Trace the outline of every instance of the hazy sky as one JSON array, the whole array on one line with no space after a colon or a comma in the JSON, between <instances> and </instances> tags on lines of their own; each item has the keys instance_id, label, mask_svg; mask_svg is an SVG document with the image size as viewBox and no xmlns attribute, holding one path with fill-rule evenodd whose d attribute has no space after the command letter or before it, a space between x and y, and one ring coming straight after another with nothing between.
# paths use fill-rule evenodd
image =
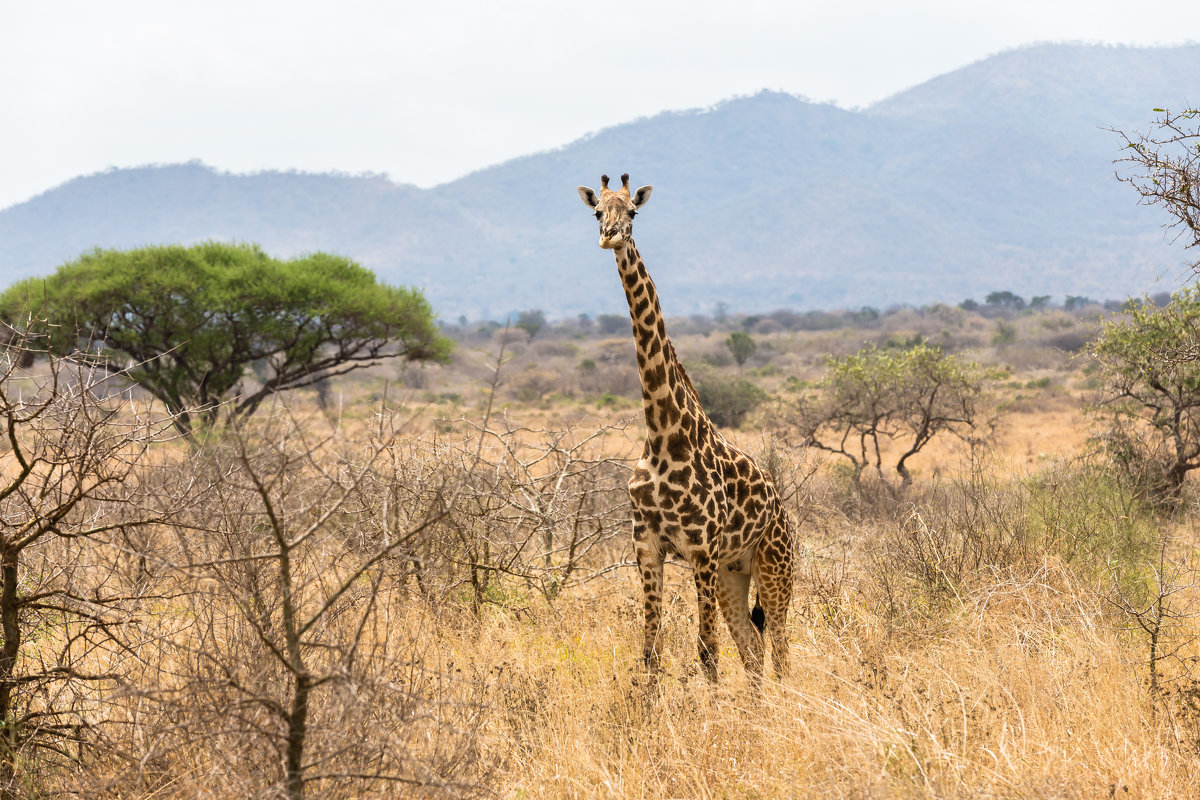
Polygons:
<instances>
[{"instance_id":1,"label":"hazy sky","mask_svg":"<svg viewBox=\"0 0 1200 800\"><path fill-rule=\"evenodd\" d=\"M851 0L815 2L796 0L641 0L637 2L557 0L435 0L431 2L188 0L79 2L0 0L0 209L76 176L111 167L196 160L239 173L267 168L388 173L394 180L431 186L508 158L557 146L604 127L667 109L695 108L769 87L848 107L862 106L1001 50L1042 40L1171 45L1200 39L1200 0Z\"/></svg>"}]
</instances>

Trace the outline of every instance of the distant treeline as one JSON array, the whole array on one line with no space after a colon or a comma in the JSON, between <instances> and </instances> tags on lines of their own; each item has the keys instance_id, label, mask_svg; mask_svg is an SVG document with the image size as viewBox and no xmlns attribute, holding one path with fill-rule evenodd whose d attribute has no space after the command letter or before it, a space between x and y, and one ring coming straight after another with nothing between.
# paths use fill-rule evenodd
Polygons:
<instances>
[{"instance_id":1,"label":"distant treeline","mask_svg":"<svg viewBox=\"0 0 1200 800\"><path fill-rule=\"evenodd\" d=\"M886 318L902 311L915 311L921 314L938 312L952 306L940 303L918 306L899 304L880 309L865 305L857 309L805 310L780 309L763 314L730 312L723 303L717 303L713 314L698 314L667 319L671 333L680 335L738 331L763 335L780 332L835 330L848 327L867 328L879 326ZM627 314L584 314L552 320L539 308L512 312L505 320L470 320L461 315L455 323L443 323L443 332L457 339L489 338L507 325L526 332L531 339L537 336L618 336L628 333L630 322ZM1067 295L1058 303L1049 295L1034 296L1027 299L1010 291L996 291L986 295L982 302L970 297L957 304L958 309L990 318L1004 318L1024 313L1063 311L1086 315L1120 311L1147 303L1160 307L1166 306L1171 300L1170 292L1159 292L1142 299L1135 298L1098 300L1081 295Z\"/></svg>"}]
</instances>

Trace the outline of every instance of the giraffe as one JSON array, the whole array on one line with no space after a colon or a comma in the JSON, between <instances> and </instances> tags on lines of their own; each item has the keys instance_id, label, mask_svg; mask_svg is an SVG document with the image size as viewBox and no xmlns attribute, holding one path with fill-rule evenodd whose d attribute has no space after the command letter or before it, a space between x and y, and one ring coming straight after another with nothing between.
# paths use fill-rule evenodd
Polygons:
<instances>
[{"instance_id":1,"label":"giraffe","mask_svg":"<svg viewBox=\"0 0 1200 800\"><path fill-rule=\"evenodd\" d=\"M792 593L793 548L791 527L775 488L752 458L726 441L707 416L666 332L657 293L632 238L632 219L649 199L653 186L643 186L631 194L628 174L623 174L619 191L610 190L608 175L602 176L600 195L582 185L577 192L599 221L600 247L613 251L629 307L641 381L646 428L645 448L629 482L636 558L644 589L644 663L653 681L660 670L658 638L662 612L663 570L665 556L674 552L691 564L697 593L700 661L709 683L717 682L717 612L718 604L751 679L757 686L764 665L763 627L770 636L774 674L781 679L789 668L786 620ZM758 590L753 612L748 604L749 587L752 577Z\"/></svg>"}]
</instances>

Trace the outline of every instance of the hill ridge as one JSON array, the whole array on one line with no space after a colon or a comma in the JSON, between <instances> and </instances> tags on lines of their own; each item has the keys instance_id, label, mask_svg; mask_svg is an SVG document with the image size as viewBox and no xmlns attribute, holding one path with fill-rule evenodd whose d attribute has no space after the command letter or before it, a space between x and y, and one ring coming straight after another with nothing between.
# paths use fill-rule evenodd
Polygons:
<instances>
[{"instance_id":1,"label":"hill ridge","mask_svg":"<svg viewBox=\"0 0 1200 800\"><path fill-rule=\"evenodd\" d=\"M1200 45L1154 48L1036 44L990 56L857 110L768 89L725 99L708 107L670 111L607 127L550 150L530 153L424 190L383 175L267 170L255 173L224 172L197 161L111 170L73 179L0 212L0 284L49 271L93 246L130 247L149 242L234 238L253 241L283 257L323 248L353 256L389 282L420 286L442 316L499 316L521 308L541 308L553 315L624 311L610 256L596 248L594 222L580 205L573 187L622 171L657 189L637 224L637 237L670 315L709 310L718 302L747 311L950 301L1003 289L1025 294L1139 295L1183 262L1182 247L1164 243L1162 212L1139 206L1132 192L1112 179L1117 137L1094 124L1098 118L1117 128L1147 127L1153 107L1200 96Z\"/></svg>"}]
</instances>

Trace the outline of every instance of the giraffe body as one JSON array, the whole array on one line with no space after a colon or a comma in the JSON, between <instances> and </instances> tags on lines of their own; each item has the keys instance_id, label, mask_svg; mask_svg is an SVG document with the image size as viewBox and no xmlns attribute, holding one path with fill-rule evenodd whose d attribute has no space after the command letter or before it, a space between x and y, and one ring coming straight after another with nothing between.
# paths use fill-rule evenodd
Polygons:
<instances>
[{"instance_id":1,"label":"giraffe body","mask_svg":"<svg viewBox=\"0 0 1200 800\"><path fill-rule=\"evenodd\" d=\"M776 489L750 456L727 442L707 417L667 334L656 290L632 239L632 218L649 197L652 186L630 193L627 174L622 176L622 190L612 192L604 175L599 197L588 187L579 187L579 194L600 220L600 247L613 250L629 306L641 381L647 432L645 446L629 483L635 549L644 591L645 630L644 661L653 675L659 668L658 634L662 615L663 567L665 557L674 552L693 566L699 614L699 656L708 680L717 680L717 608L721 610L745 666L755 680L763 671L764 649L761 632L764 624L771 638L774 673L779 677L786 673L788 661L786 620L792 594L793 549L791 528ZM752 613L748 601L751 578L757 586L757 603Z\"/></svg>"}]
</instances>

